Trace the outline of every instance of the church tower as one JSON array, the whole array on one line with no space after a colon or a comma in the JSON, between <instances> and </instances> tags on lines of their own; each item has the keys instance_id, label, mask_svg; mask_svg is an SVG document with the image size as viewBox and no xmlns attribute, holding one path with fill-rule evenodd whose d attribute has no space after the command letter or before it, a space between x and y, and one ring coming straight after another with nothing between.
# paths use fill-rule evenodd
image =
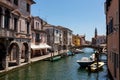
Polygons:
<instances>
[{"instance_id":1,"label":"church tower","mask_svg":"<svg viewBox=\"0 0 120 80\"><path fill-rule=\"evenodd\" d=\"M97 28L95 28L95 36L93 37L97 38Z\"/></svg>"}]
</instances>

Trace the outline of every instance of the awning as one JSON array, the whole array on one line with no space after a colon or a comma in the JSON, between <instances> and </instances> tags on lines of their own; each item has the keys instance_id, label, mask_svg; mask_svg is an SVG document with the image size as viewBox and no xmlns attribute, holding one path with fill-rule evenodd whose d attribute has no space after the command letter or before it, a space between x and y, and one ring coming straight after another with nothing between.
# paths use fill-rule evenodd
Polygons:
<instances>
[{"instance_id":1,"label":"awning","mask_svg":"<svg viewBox=\"0 0 120 80\"><path fill-rule=\"evenodd\" d=\"M50 48L52 47L46 44L38 44L40 45L31 44L31 48L36 50L48 48Z\"/></svg>"}]
</instances>

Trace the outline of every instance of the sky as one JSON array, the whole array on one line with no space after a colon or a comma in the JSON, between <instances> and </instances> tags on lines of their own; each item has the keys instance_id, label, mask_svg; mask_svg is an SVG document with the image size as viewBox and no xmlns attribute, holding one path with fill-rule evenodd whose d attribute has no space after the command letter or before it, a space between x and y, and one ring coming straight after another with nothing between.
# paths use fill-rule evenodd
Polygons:
<instances>
[{"instance_id":1,"label":"sky","mask_svg":"<svg viewBox=\"0 0 120 80\"><path fill-rule=\"evenodd\" d=\"M104 9L104 4L105 0L33 0L37 3L35 4L33 4L31 8L31 15L36 16L38 16L49 23L50 24L57 26L59 25L64 27L68 28L73 31L73 34L85 35L86 40L92 41L91 40L91 38L94 37L95 28L97 28L97 31L98 35L106 35L106 27L105 22L106 24Z\"/></svg>"}]
</instances>

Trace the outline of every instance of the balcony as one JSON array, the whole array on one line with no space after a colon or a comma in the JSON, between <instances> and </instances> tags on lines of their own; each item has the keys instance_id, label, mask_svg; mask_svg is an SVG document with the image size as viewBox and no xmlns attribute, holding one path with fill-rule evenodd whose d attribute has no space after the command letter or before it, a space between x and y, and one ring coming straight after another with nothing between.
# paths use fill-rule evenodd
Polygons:
<instances>
[{"instance_id":1,"label":"balcony","mask_svg":"<svg viewBox=\"0 0 120 80\"><path fill-rule=\"evenodd\" d=\"M27 32L27 34L23 32L15 32L16 39L17 38L29 38L30 39L31 34L28 34Z\"/></svg>"},{"instance_id":2,"label":"balcony","mask_svg":"<svg viewBox=\"0 0 120 80\"><path fill-rule=\"evenodd\" d=\"M11 30L1 29L0 30L0 37L15 37L15 32Z\"/></svg>"}]
</instances>

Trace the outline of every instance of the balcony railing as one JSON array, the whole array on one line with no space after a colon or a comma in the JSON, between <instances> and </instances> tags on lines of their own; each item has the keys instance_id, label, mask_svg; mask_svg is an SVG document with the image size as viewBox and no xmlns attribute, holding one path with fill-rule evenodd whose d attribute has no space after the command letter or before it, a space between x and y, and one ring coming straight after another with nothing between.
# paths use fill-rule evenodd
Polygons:
<instances>
[{"instance_id":1,"label":"balcony railing","mask_svg":"<svg viewBox=\"0 0 120 80\"><path fill-rule=\"evenodd\" d=\"M1 29L0 30L0 37L15 37L15 32L11 30Z\"/></svg>"}]
</instances>

